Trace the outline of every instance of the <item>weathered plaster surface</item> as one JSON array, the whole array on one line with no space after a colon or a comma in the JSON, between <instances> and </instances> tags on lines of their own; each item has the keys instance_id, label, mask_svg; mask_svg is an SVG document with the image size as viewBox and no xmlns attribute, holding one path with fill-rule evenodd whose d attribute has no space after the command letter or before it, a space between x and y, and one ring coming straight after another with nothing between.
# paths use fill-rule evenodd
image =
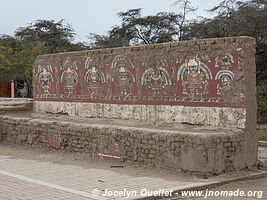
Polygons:
<instances>
[{"instance_id":1,"label":"weathered plaster surface","mask_svg":"<svg viewBox=\"0 0 267 200\"><path fill-rule=\"evenodd\" d=\"M34 108L36 112L45 113L62 114L66 114L70 116L77 116L91 118L100 118L123 119L137 120L158 123L186 123L196 125L208 125L217 126L232 127L245 128L246 108L236 108L214 107L198 107L180 106L158 105L129 105L111 104L89 103L60 102L46 101L36 101L34 104Z\"/></svg>"},{"instance_id":2,"label":"weathered plaster surface","mask_svg":"<svg viewBox=\"0 0 267 200\"><path fill-rule=\"evenodd\" d=\"M257 167L256 100L255 53L255 40L248 37L231 38L210 39L124 48L109 49L47 55L39 56L35 63L33 72L34 80L34 110L38 113L62 114L56 119L29 117L0 116L0 140L39 147L45 147L58 150L81 152L87 152L92 158L107 155L113 158L120 158L124 161L168 169L180 170L203 173L218 174L223 172ZM66 121L61 120L65 116L89 120L97 119L104 120L118 119L125 120L121 125L115 125L96 123L81 124L72 118ZM178 124L188 124L198 127L191 131L176 129L161 129L161 124L168 127ZM151 128L139 127L146 123L153 123ZM138 120L139 124L135 125Z\"/></svg>"},{"instance_id":3,"label":"weathered plaster surface","mask_svg":"<svg viewBox=\"0 0 267 200\"><path fill-rule=\"evenodd\" d=\"M231 38L209 39L133 47L76 52L46 55L38 57L34 66L34 89L35 111L42 112L57 112L86 117L102 117L130 119L169 123L173 122L225 126L234 126L245 129L247 119L246 110L249 104L253 116L256 111L255 106L247 100L255 101L255 82L253 71L255 71L254 56L254 39L247 37Z\"/></svg>"},{"instance_id":4,"label":"weathered plaster surface","mask_svg":"<svg viewBox=\"0 0 267 200\"><path fill-rule=\"evenodd\" d=\"M143 127L131 126L127 126L127 122L121 121L119 124L110 122L109 123L70 118L60 119L50 118L43 115L40 117L28 117L0 116L0 134L4 142L12 142L17 144L28 145L40 148L47 148L56 150L86 153L91 157L99 159L101 154L119 157L122 161L143 166L147 165L170 170L195 172L200 175L205 174L218 174L229 171L238 170L246 168L246 163L244 159L246 148L244 144L244 132L235 128L231 131L224 129L219 129L207 130L199 128L185 127L182 129L170 130L155 128L152 126Z\"/></svg>"}]
</instances>

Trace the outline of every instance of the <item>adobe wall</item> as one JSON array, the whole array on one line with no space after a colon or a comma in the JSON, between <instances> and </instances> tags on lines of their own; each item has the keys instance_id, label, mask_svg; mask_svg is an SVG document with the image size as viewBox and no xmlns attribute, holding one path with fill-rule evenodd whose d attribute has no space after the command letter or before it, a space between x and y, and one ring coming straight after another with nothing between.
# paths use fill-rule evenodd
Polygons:
<instances>
[{"instance_id":1,"label":"adobe wall","mask_svg":"<svg viewBox=\"0 0 267 200\"><path fill-rule=\"evenodd\" d=\"M109 156L119 157L128 162L173 169L204 173L218 174L227 171L255 168L257 161L256 104L255 51L255 40L248 37L209 39L133 47L44 55L38 57L34 65L33 73L34 99L34 111L41 114L48 113L69 115L71 122L62 122L62 117L53 120L45 119L37 119L33 116L23 117L0 115L0 140L39 147L44 147L67 151L87 152L93 157L99 154L101 147L106 146L110 149ZM143 124L152 123L155 127L150 129L133 126L114 126L94 124L86 124L80 125L73 123L71 117L83 119L91 118L128 120L124 122L138 121ZM155 126L169 126L180 123L202 128L202 132L197 127L194 131L182 130L160 130Z\"/></svg>"},{"instance_id":2,"label":"adobe wall","mask_svg":"<svg viewBox=\"0 0 267 200\"><path fill-rule=\"evenodd\" d=\"M247 94L256 92L253 85L255 80L254 73L249 72L255 70L254 57L254 39L246 37L211 39L152 45L124 48L109 49L47 55L39 56L34 65L34 90L35 112L63 113L73 116L127 119L143 120L158 123L185 123L203 125L228 126L245 128L246 122L247 97L254 98ZM251 108L255 114L255 104ZM250 87L249 82L253 83Z\"/></svg>"},{"instance_id":3,"label":"adobe wall","mask_svg":"<svg viewBox=\"0 0 267 200\"><path fill-rule=\"evenodd\" d=\"M246 147L244 141L244 131L236 129L231 130L221 129L209 130L193 127L176 128L171 130L162 129L155 127L148 126L144 127L136 126L132 122L131 126L127 126L127 122L123 122L119 124L87 120L79 118L77 119L66 117L54 117L43 115L41 117L25 114L20 116L10 115L0 116L0 142L8 142L13 144L24 145L44 149L50 149L55 151L85 153L90 157L97 159L108 159L126 162L132 164L139 166L147 166L176 171L180 171L193 172L197 175L210 175L219 174L236 170L246 169L246 163L244 159L246 152Z\"/></svg>"}]
</instances>

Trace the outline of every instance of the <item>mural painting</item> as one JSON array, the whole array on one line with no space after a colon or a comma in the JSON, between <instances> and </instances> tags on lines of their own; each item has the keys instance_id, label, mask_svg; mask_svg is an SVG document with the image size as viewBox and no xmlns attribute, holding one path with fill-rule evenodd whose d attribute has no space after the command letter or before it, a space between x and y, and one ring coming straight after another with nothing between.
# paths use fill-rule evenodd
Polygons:
<instances>
[{"instance_id":1,"label":"mural painting","mask_svg":"<svg viewBox=\"0 0 267 200\"><path fill-rule=\"evenodd\" d=\"M45 63L45 65L38 65L34 67L38 72L36 76L36 88L35 99L40 100L48 100L61 101L61 97L65 100L100 103L145 104L188 105L186 104L201 106L208 102L213 106L233 106L224 95L232 91L234 85L235 75L240 70L242 63L242 49L239 48L234 51L225 53L220 56L214 56L204 53L200 54L180 55L176 57L172 54L164 55L166 53L157 53L157 58L144 54L145 61L133 52L102 54L90 54L90 52L82 57L70 57L62 58L62 64L58 65L51 63ZM61 74L60 80L54 81L54 77L58 76L54 72ZM242 97L239 102L235 106L243 106ZM55 92L52 93L51 86Z\"/></svg>"}]
</instances>

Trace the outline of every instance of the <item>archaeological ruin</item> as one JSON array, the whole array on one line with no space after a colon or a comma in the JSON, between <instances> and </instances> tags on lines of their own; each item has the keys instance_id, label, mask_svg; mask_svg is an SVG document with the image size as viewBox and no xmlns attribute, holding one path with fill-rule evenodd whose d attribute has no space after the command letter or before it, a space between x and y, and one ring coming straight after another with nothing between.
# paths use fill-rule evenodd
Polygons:
<instances>
[{"instance_id":1,"label":"archaeological ruin","mask_svg":"<svg viewBox=\"0 0 267 200\"><path fill-rule=\"evenodd\" d=\"M235 37L233 38L207 39L148 45L44 55L38 57L33 68L34 86L33 112L5 112L0 115L0 140L10 142L58 151L87 153L90 157L98 159L113 159L133 164L149 166L170 170L184 171L208 174L219 174L229 171L245 169L253 169L257 163L256 104L255 49L255 39L248 37Z\"/></svg>"}]
</instances>

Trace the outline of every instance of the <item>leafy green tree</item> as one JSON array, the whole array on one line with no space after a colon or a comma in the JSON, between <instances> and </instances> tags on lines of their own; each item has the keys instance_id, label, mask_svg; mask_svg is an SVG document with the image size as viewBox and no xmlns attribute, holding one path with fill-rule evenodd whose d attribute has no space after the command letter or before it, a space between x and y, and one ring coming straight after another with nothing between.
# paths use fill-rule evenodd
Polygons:
<instances>
[{"instance_id":1,"label":"leafy green tree","mask_svg":"<svg viewBox=\"0 0 267 200\"><path fill-rule=\"evenodd\" d=\"M12 48L1 45L0 46L0 82L9 82L12 80L23 80L27 85L28 92L28 96L31 97L32 95L32 66L36 57L44 52L44 48L43 48L41 43L37 41L34 45L29 48L27 47L29 46L23 46L21 43L19 48L13 49Z\"/></svg>"},{"instance_id":2,"label":"leafy green tree","mask_svg":"<svg viewBox=\"0 0 267 200\"><path fill-rule=\"evenodd\" d=\"M26 44L33 44L33 45L37 42L41 42L45 50L45 53L55 53L59 52L72 51L81 50L86 48L84 44L80 43L76 44L73 42L76 34L73 28L69 24L65 24L63 19L57 22L51 20L38 20L26 27L19 27L15 33L16 38Z\"/></svg>"},{"instance_id":3,"label":"leafy green tree","mask_svg":"<svg viewBox=\"0 0 267 200\"><path fill-rule=\"evenodd\" d=\"M258 118L258 122L261 123L267 123L267 80L260 82L257 86L257 99L258 113L257 111Z\"/></svg>"},{"instance_id":4,"label":"leafy green tree","mask_svg":"<svg viewBox=\"0 0 267 200\"><path fill-rule=\"evenodd\" d=\"M173 36L177 33L174 27L175 23L176 17L174 13L159 13L154 16L147 16L141 17L141 9L134 9L119 13L120 18L122 19L122 23L121 30L129 37L126 39L130 39L130 44L144 44L157 43L169 41L173 41ZM111 31L112 35L116 35L116 29Z\"/></svg>"},{"instance_id":5,"label":"leafy green tree","mask_svg":"<svg viewBox=\"0 0 267 200\"><path fill-rule=\"evenodd\" d=\"M15 49L19 49L21 45L21 41L18 39L14 37L7 35L0 35L0 42L1 46L3 46L11 48L15 50Z\"/></svg>"},{"instance_id":6,"label":"leafy green tree","mask_svg":"<svg viewBox=\"0 0 267 200\"><path fill-rule=\"evenodd\" d=\"M179 12L176 13L172 12L160 12L155 15L143 16L141 14L142 9L139 8L127 10L126 12L121 12L117 14L121 20L121 25L114 26L108 33L105 37L105 35L90 34L89 40L91 40L90 45L91 48L105 48L125 46L157 43L168 42L178 40L183 40L185 34L188 30L188 24L191 20L188 20L188 15L193 13L197 9L192 6L190 0L176 0L173 5L179 7Z\"/></svg>"},{"instance_id":7,"label":"leafy green tree","mask_svg":"<svg viewBox=\"0 0 267 200\"><path fill-rule=\"evenodd\" d=\"M12 49L4 46L2 45L0 45L0 82L10 81L11 73L8 73L10 70L12 64L11 63L12 53Z\"/></svg>"},{"instance_id":8,"label":"leafy green tree","mask_svg":"<svg viewBox=\"0 0 267 200\"><path fill-rule=\"evenodd\" d=\"M176 14L172 13L159 13L154 16L141 16L141 9L132 9L125 12L118 13L121 20L121 26L114 26L109 32L107 36L103 36L95 34L91 34L91 48L103 48L124 46L144 44L158 43L162 42L173 41L173 37L177 34L175 27L175 22L177 18Z\"/></svg>"},{"instance_id":9,"label":"leafy green tree","mask_svg":"<svg viewBox=\"0 0 267 200\"><path fill-rule=\"evenodd\" d=\"M0 82L4 81L8 82L12 80L23 80L27 85L28 93L30 97L32 94L32 66L37 56L41 54L48 53L54 53L68 51L73 51L82 50L87 47L82 43L74 43L75 33L71 26L67 24L65 25L63 20L56 22L52 20L39 20L26 27L19 27L15 33L15 37L4 35L0 36Z\"/></svg>"}]
</instances>

